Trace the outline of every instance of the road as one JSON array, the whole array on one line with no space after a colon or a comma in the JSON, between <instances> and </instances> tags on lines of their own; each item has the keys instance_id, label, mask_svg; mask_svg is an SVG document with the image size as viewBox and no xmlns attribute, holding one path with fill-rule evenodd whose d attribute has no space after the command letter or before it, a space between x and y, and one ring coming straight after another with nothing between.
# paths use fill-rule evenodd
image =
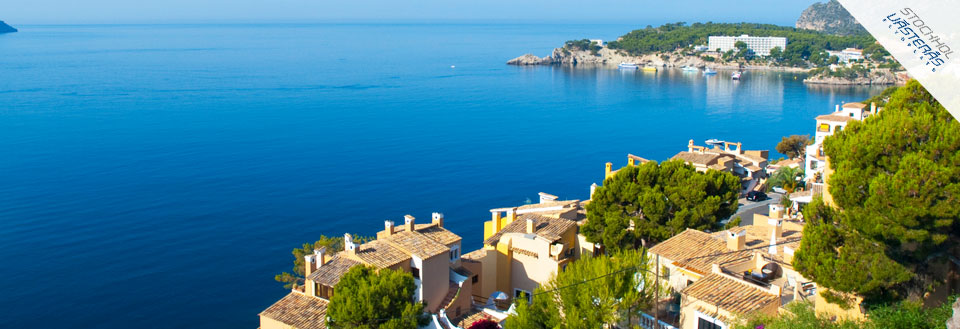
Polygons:
<instances>
[{"instance_id":1,"label":"road","mask_svg":"<svg viewBox=\"0 0 960 329\"><path fill-rule=\"evenodd\" d=\"M748 201L744 198L738 199L739 206L737 211L731 218L741 217L741 226L749 225L753 225L753 215L758 213L763 214L767 214L769 209L768 205L772 203L779 203L781 199L782 195L777 193L772 192L767 194L770 199L758 202Z\"/></svg>"}]
</instances>

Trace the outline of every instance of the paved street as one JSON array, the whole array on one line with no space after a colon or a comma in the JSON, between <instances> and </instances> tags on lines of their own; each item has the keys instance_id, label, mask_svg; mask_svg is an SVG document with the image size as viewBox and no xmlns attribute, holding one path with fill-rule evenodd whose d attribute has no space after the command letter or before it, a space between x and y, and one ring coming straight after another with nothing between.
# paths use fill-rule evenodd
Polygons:
<instances>
[{"instance_id":1,"label":"paved street","mask_svg":"<svg viewBox=\"0 0 960 329\"><path fill-rule=\"evenodd\" d=\"M767 213L769 209L768 205L772 203L779 203L781 199L782 195L777 193L772 192L766 194L770 199L758 202L747 201L744 197L738 200L739 204L738 211L730 218L735 218L740 215L742 220L741 225L753 225L753 215L757 213L763 214Z\"/></svg>"}]
</instances>

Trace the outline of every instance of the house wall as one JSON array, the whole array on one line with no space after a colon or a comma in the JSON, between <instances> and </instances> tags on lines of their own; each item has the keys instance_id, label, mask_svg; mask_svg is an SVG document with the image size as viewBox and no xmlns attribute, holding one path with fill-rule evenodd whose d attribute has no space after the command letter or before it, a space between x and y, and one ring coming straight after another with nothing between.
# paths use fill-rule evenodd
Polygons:
<instances>
[{"instance_id":1,"label":"house wall","mask_svg":"<svg viewBox=\"0 0 960 329\"><path fill-rule=\"evenodd\" d=\"M729 319L733 319L737 318L729 312L721 308L719 310L716 306L688 296L684 295L681 302L680 329L697 329L698 321L697 310L700 308L716 312L722 317ZM728 328L732 327L730 323L720 320Z\"/></svg>"},{"instance_id":2,"label":"house wall","mask_svg":"<svg viewBox=\"0 0 960 329\"><path fill-rule=\"evenodd\" d=\"M823 297L822 293L829 291L829 289L818 286L814 304L815 306L815 311L819 314L826 314L830 316L835 316L839 319L858 320L863 320L865 317L860 306L863 299L852 295L847 295L853 299L850 309L844 309L837 304L830 303Z\"/></svg>"},{"instance_id":3,"label":"house wall","mask_svg":"<svg viewBox=\"0 0 960 329\"><path fill-rule=\"evenodd\" d=\"M427 308L432 311L436 311L442 306L440 304L446 296L449 290L450 274L449 252L445 252L422 261L422 272L421 276L423 300L427 303Z\"/></svg>"},{"instance_id":4,"label":"house wall","mask_svg":"<svg viewBox=\"0 0 960 329\"><path fill-rule=\"evenodd\" d=\"M450 305L446 310L447 316L451 318L457 317L471 310L473 286L471 278L468 278L462 285L458 294L455 299L451 301Z\"/></svg>"},{"instance_id":5,"label":"house wall","mask_svg":"<svg viewBox=\"0 0 960 329\"><path fill-rule=\"evenodd\" d=\"M260 317L260 329L293 329L294 327L283 323L273 319L261 316Z\"/></svg>"}]
</instances>

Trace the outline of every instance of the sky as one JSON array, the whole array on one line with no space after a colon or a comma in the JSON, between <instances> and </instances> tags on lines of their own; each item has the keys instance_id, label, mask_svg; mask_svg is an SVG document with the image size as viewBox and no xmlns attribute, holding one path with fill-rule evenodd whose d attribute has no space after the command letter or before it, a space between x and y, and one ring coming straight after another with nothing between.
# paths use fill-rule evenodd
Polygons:
<instances>
[{"instance_id":1,"label":"sky","mask_svg":"<svg viewBox=\"0 0 960 329\"><path fill-rule=\"evenodd\" d=\"M792 26L803 9L818 1L814 0L677 0L671 1L625 0L366 0L23 0L6 2L0 9L0 19L12 24L133 23L237 22L330 21L367 21L388 22L411 21L487 21L604 23L627 23L648 22L652 24L681 21L690 22L706 21L725 22L748 21Z\"/></svg>"}]
</instances>

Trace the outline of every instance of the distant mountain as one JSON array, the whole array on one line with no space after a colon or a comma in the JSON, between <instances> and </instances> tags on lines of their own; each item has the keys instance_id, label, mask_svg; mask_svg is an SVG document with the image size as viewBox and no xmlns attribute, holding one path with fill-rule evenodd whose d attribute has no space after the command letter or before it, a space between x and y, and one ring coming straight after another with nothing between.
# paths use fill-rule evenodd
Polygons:
<instances>
[{"instance_id":1,"label":"distant mountain","mask_svg":"<svg viewBox=\"0 0 960 329\"><path fill-rule=\"evenodd\" d=\"M842 35L852 35L867 32L844 7L836 0L830 0L825 3L815 3L803 11L796 23L796 28L815 30L831 34Z\"/></svg>"},{"instance_id":2,"label":"distant mountain","mask_svg":"<svg viewBox=\"0 0 960 329\"><path fill-rule=\"evenodd\" d=\"M0 21L0 33L6 33L17 32L18 30L8 25L2 21Z\"/></svg>"}]
</instances>

